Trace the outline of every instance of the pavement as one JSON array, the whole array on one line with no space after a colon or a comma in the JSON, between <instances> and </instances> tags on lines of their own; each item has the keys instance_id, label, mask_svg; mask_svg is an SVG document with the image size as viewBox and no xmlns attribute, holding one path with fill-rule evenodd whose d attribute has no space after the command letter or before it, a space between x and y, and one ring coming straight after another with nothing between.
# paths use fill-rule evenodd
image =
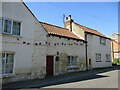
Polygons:
<instances>
[{"instance_id":1,"label":"pavement","mask_svg":"<svg viewBox=\"0 0 120 90\"><path fill-rule=\"evenodd\" d=\"M31 80L21 81L7 84L3 84L2 87L3 89L1 90L21 90L28 89L26 90L30 89L32 90L36 88L40 89L40 88L52 86L57 85L71 83L75 83L79 81L79 82L89 80L97 79L105 77L109 77L106 75L102 75L100 74L108 72L118 70L120 69L120 66L114 66L112 67L106 68L94 69L87 71L82 71L71 73L60 75L56 76L48 77L41 79L37 79Z\"/></svg>"}]
</instances>

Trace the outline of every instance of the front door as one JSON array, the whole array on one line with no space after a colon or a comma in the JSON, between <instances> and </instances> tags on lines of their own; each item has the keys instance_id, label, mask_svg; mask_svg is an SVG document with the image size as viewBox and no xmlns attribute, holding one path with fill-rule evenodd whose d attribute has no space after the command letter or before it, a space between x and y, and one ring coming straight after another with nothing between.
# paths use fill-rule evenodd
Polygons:
<instances>
[{"instance_id":1,"label":"front door","mask_svg":"<svg viewBox=\"0 0 120 90\"><path fill-rule=\"evenodd\" d=\"M46 59L46 76L53 76L53 67L54 63L53 65L54 61L53 63L54 57L55 56L47 56Z\"/></svg>"}]
</instances>

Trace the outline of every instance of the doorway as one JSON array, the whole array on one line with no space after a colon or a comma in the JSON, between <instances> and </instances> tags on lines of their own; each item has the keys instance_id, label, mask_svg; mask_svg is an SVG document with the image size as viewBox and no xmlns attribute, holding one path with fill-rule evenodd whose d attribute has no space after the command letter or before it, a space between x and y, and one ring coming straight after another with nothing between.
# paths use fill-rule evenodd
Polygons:
<instances>
[{"instance_id":1,"label":"doorway","mask_svg":"<svg viewBox=\"0 0 120 90\"><path fill-rule=\"evenodd\" d=\"M54 56L46 56L46 76L53 76L53 71L54 69L53 70L54 66L53 68L54 64Z\"/></svg>"}]
</instances>

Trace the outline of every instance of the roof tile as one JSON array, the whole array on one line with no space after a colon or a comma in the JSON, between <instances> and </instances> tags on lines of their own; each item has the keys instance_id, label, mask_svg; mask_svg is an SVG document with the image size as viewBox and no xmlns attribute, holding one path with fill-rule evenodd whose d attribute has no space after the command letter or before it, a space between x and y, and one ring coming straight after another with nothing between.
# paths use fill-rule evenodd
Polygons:
<instances>
[{"instance_id":1,"label":"roof tile","mask_svg":"<svg viewBox=\"0 0 120 90\"><path fill-rule=\"evenodd\" d=\"M76 24L86 32L96 35L106 38L111 39L107 37L96 30L92 29L82 25L78 24L74 22Z\"/></svg>"},{"instance_id":2,"label":"roof tile","mask_svg":"<svg viewBox=\"0 0 120 90\"><path fill-rule=\"evenodd\" d=\"M48 34L56 35L66 37L74 39L82 40L84 39L82 39L70 31L68 29L57 26L45 23L44 22L40 22L46 30L47 30Z\"/></svg>"}]
</instances>

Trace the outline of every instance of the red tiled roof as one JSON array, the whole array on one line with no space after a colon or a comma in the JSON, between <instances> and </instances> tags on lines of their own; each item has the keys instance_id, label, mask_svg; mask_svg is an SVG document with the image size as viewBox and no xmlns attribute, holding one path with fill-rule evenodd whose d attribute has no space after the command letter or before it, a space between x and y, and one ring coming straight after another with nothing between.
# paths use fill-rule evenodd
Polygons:
<instances>
[{"instance_id":1,"label":"red tiled roof","mask_svg":"<svg viewBox=\"0 0 120 90\"><path fill-rule=\"evenodd\" d=\"M63 37L75 39L85 41L70 31L68 29L57 26L49 24L42 22L40 22L46 30L47 30L48 34L52 35L61 36Z\"/></svg>"},{"instance_id":2,"label":"red tiled roof","mask_svg":"<svg viewBox=\"0 0 120 90\"><path fill-rule=\"evenodd\" d=\"M92 29L82 25L78 24L74 22L76 24L80 26L80 28L82 28L85 32L96 35L109 39L111 39L107 37L96 30Z\"/></svg>"}]
</instances>

